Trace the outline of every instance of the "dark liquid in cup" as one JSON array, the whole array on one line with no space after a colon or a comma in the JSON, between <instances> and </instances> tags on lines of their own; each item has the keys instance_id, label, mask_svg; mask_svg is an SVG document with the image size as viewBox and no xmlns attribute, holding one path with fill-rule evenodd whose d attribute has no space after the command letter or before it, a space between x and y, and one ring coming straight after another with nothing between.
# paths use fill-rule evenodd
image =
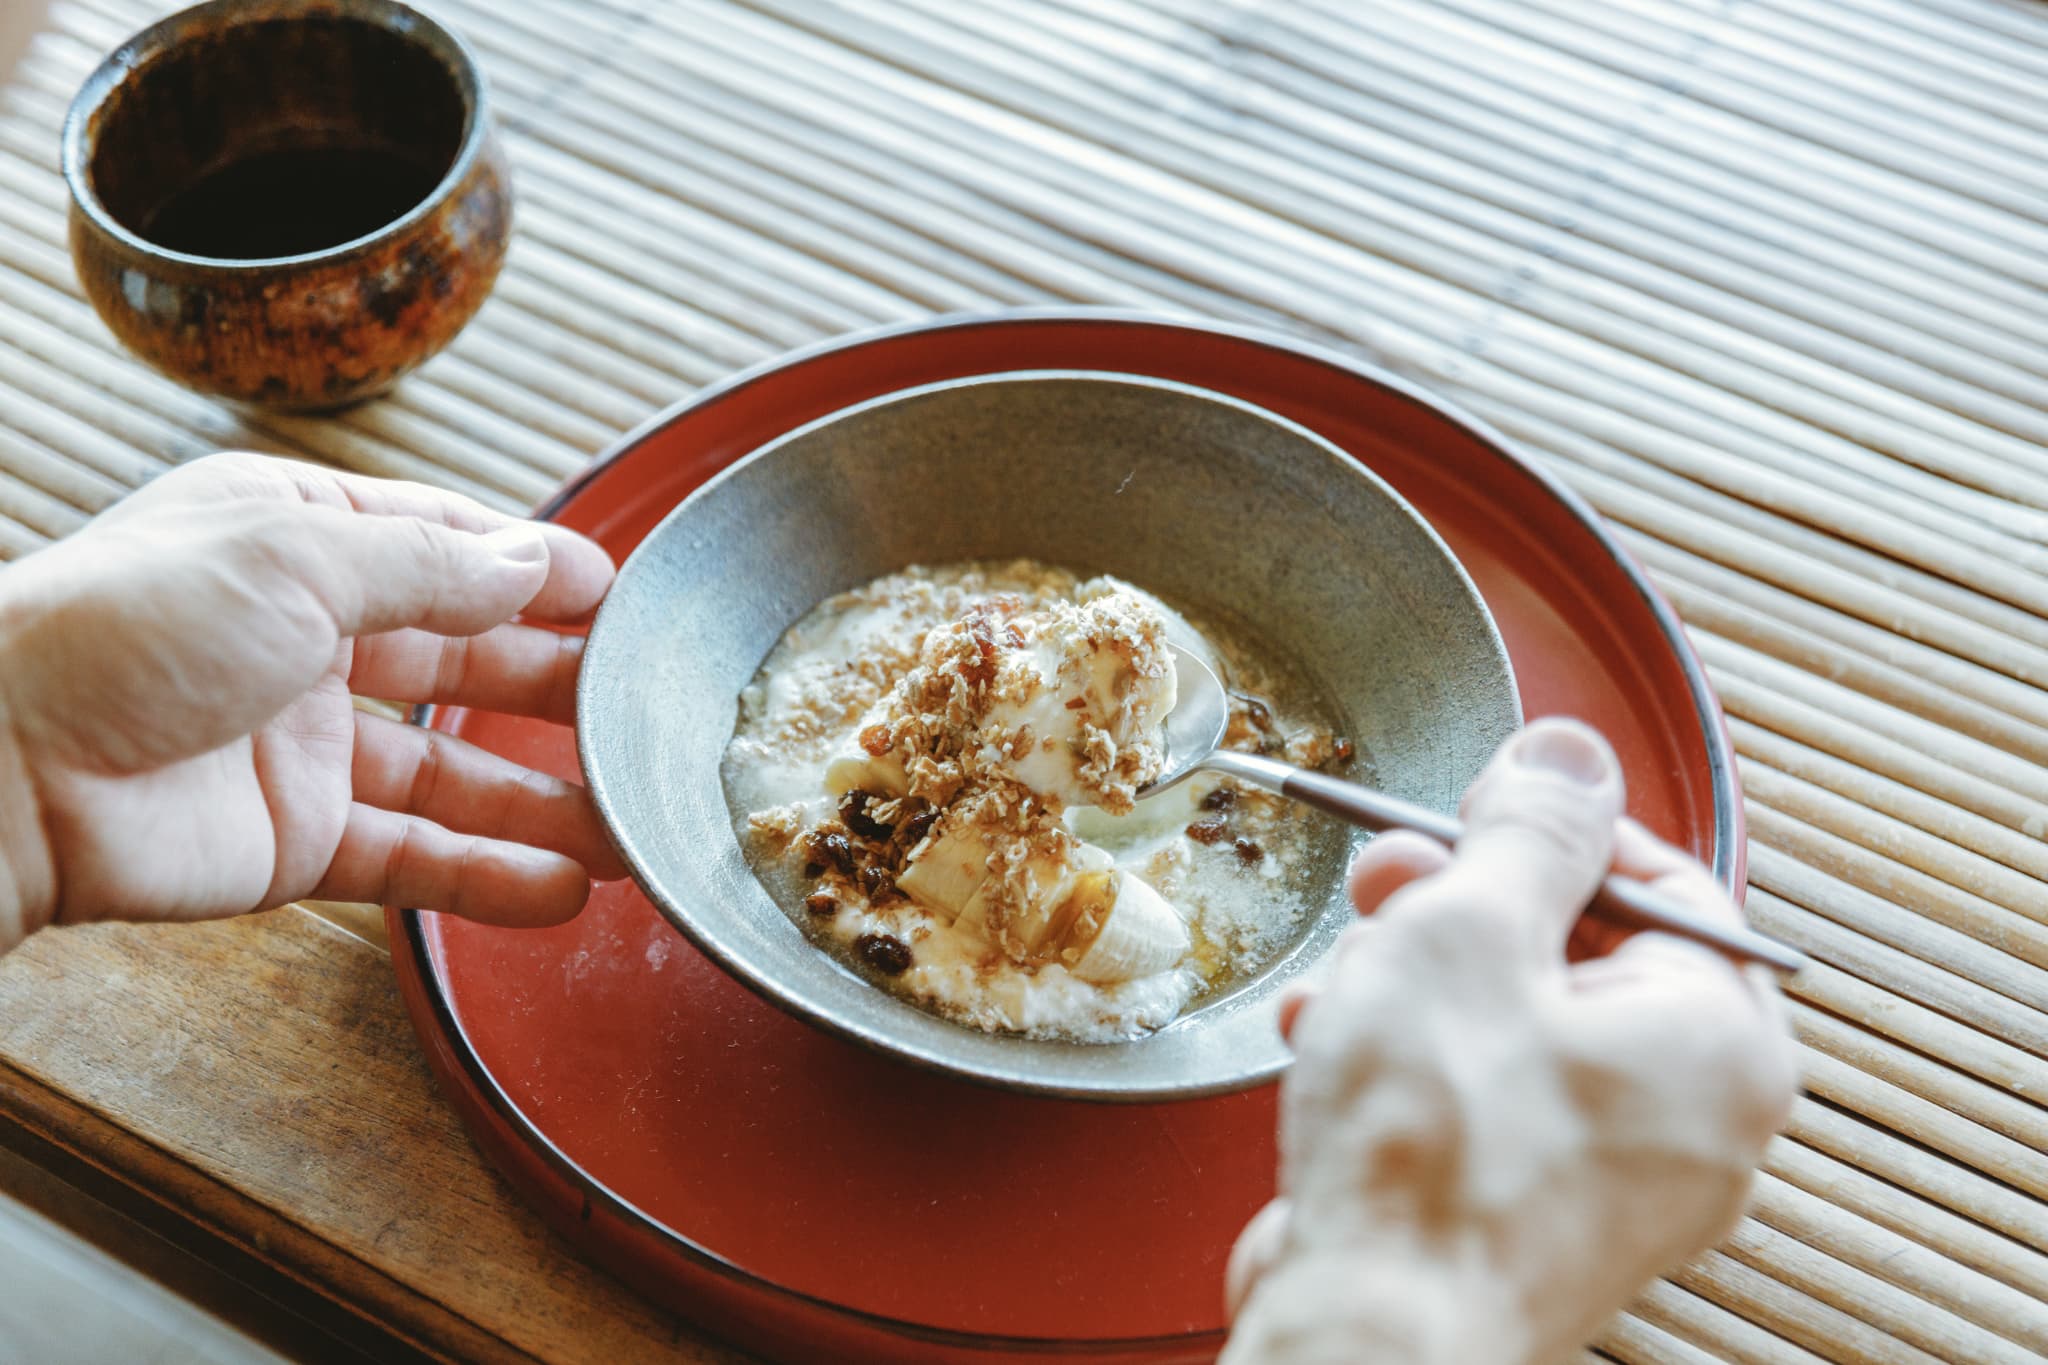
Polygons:
<instances>
[{"instance_id":1,"label":"dark liquid in cup","mask_svg":"<svg viewBox=\"0 0 2048 1365\"><path fill-rule=\"evenodd\" d=\"M148 219L141 234L162 247L188 254L225 259L264 259L321 251L369 234L403 216L427 197L445 170L387 149L345 146L317 146L265 151L214 168L166 200Z\"/></svg>"}]
</instances>

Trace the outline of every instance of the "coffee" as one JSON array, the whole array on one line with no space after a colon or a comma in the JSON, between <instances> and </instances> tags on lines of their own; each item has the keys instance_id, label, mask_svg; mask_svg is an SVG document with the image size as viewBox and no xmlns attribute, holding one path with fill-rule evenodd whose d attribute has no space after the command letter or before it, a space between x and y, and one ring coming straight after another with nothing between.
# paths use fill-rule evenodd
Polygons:
<instances>
[{"instance_id":1,"label":"coffee","mask_svg":"<svg viewBox=\"0 0 2048 1365\"><path fill-rule=\"evenodd\" d=\"M403 216L429 196L445 167L387 149L367 146L316 145L265 150L210 169L172 194L140 225L143 237L169 250L218 259L268 259L319 251L368 235Z\"/></svg>"}]
</instances>

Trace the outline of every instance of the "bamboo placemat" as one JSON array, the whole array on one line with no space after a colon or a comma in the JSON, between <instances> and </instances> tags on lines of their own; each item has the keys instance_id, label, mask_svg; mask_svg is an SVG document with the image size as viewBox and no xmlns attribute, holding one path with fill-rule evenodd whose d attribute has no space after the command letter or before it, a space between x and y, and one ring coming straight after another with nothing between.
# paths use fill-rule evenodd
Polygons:
<instances>
[{"instance_id":1,"label":"bamboo placemat","mask_svg":"<svg viewBox=\"0 0 2048 1365\"><path fill-rule=\"evenodd\" d=\"M2029 1361L2048 1340L2048 770L2048 93L2048 9L2014 0L1336 0L985 0L507 0L447 0L435 7L483 52L517 169L520 233L498 294L456 345L387 400L333 420L239 418L130 362L81 302L65 252L55 150L63 104L102 50L170 6L153 0L70 0L0 98L0 555L28 553L172 463L224 445L281 451L455 487L508 508L532 504L624 428L713 378L819 336L936 311L1072 299L1259 321L1351 348L1433 385L1510 433L1616 522L1685 618L1728 708L1749 801L1753 918L1819 959L1792 992L1809 1093L1770 1153L1753 1214L1723 1247L1648 1293L1597 1345L1618 1361Z\"/></svg>"}]
</instances>

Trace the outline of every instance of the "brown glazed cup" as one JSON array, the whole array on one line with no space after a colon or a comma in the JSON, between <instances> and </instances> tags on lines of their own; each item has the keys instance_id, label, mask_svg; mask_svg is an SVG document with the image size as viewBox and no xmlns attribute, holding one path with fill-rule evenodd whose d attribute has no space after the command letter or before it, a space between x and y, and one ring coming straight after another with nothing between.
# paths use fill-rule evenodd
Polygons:
<instances>
[{"instance_id":1,"label":"brown glazed cup","mask_svg":"<svg viewBox=\"0 0 2048 1365\"><path fill-rule=\"evenodd\" d=\"M63 134L63 169L71 195L69 242L82 286L101 316L125 345L165 373L202 392L278 410L329 410L376 395L448 343L482 305L502 265L510 234L511 196L507 167L491 125L481 71L461 39L396 0L213 0L169 17L127 40L88 78L71 106ZM337 193L329 168L356 165L404 169L376 194ZM255 206L257 212L206 213L195 204Z\"/></svg>"}]
</instances>

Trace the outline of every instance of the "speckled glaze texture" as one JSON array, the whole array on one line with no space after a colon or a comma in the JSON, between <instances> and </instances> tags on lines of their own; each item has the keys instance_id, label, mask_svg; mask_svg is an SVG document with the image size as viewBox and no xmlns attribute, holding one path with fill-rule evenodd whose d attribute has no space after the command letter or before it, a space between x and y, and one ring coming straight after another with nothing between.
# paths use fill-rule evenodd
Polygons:
<instances>
[{"instance_id":1,"label":"speckled glaze texture","mask_svg":"<svg viewBox=\"0 0 2048 1365\"><path fill-rule=\"evenodd\" d=\"M1319 956L1351 914L1334 873L1321 916L1298 948L1249 986L1138 1042L1092 1047L991 1035L949 1024L872 987L811 945L748 871L721 789L718 763L734 727L737 695L784 630L822 598L910 564L1024 556L1127 579L1201 618L1227 620L1307 675L1370 754L1380 785L1400 797L1446 812L1521 716L1508 656L1482 599L1442 541L1392 489L1317 435L1249 404L1190 386L1126 375L1043 371L977 377L891 394L816 421L755 452L684 501L630 556L592 629L579 686L579 748L585 775L638 882L664 914L735 976L780 1006L865 1044L929 1067L1016 1089L1094 1099L1157 1100L1231 1091L1272 1078L1288 1060L1273 1023L1274 995Z\"/></svg>"},{"instance_id":2,"label":"speckled glaze texture","mask_svg":"<svg viewBox=\"0 0 2048 1365\"><path fill-rule=\"evenodd\" d=\"M392 0L216 0L173 16L129 39L90 76L75 99L64 131L63 166L71 195L69 242L81 284L102 318L128 348L176 380L222 398L282 410L322 410L377 395L450 342L485 301L498 275L510 237L512 202L507 166L492 128L480 72L462 43L442 27ZM355 126L382 145L415 136L426 144L406 148L446 168L425 202L370 234L314 253L257 260L214 258L165 249L143 237L138 211L165 176L192 175L293 128Z\"/></svg>"}]
</instances>

